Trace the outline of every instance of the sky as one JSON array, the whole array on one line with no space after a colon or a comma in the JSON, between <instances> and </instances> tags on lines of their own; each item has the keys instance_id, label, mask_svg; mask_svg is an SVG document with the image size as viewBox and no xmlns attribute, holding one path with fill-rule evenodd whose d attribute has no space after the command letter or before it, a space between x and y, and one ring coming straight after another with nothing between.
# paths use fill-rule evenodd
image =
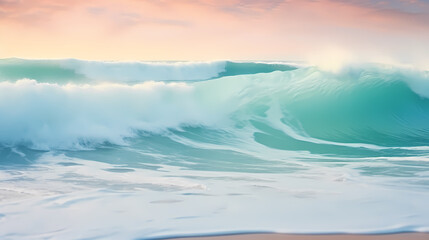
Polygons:
<instances>
[{"instance_id":1,"label":"sky","mask_svg":"<svg viewBox=\"0 0 429 240\"><path fill-rule=\"evenodd\" d=\"M216 60L224 59L239 60L305 60L324 61L331 58L386 62L421 65L429 64L429 0L393 0L389 1L375 0L69 0L0 0L0 58L14 57L25 58L74 58L94 60Z\"/></svg>"}]
</instances>

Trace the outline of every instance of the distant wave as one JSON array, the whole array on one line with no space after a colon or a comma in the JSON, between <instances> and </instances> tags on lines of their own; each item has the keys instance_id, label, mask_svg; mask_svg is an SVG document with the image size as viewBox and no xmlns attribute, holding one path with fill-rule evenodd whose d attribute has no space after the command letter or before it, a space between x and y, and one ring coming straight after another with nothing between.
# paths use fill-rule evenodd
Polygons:
<instances>
[{"instance_id":1,"label":"distant wave","mask_svg":"<svg viewBox=\"0 0 429 240\"><path fill-rule=\"evenodd\" d=\"M59 60L34 60L12 59L4 59L0 61L0 81L15 81L24 78L36 79L40 82L65 83L117 82L122 83L136 83L146 81L195 81L211 79L217 77L261 73L266 73L276 71L286 71L295 69L297 68L287 63L239 62L224 61L202 62L112 62L86 61L73 59Z\"/></svg>"}]
</instances>

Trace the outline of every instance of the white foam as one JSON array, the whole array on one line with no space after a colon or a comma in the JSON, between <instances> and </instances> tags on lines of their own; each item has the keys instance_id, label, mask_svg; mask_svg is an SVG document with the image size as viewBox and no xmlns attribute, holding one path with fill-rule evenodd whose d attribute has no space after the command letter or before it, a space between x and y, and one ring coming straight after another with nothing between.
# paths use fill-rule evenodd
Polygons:
<instances>
[{"instance_id":1,"label":"white foam","mask_svg":"<svg viewBox=\"0 0 429 240\"><path fill-rule=\"evenodd\" d=\"M20 80L15 83L5 82L0 83L0 142L5 145L25 144L38 149L83 147L89 143L97 143L109 142L117 144L125 144L124 138L131 137L138 131L161 132L169 128L176 128L184 124L191 125L209 125L225 114L219 114L213 109L209 109L196 99L193 87L185 84L154 82L149 82L138 84L132 86L115 84L85 85L69 85L61 86L56 84L38 83L34 80Z\"/></svg>"},{"instance_id":2,"label":"white foam","mask_svg":"<svg viewBox=\"0 0 429 240\"><path fill-rule=\"evenodd\" d=\"M7 172L0 182L0 191L9 189L25 193L20 200L0 202L0 239L42 239L46 238L63 239L90 238L124 239L149 238L231 232L250 232L315 233L377 233L411 231L427 231L429 224L427 203L429 195L425 188L418 189L392 185L389 178L369 178L362 177L353 181L343 181L344 173L352 170L344 167L314 168L308 171L286 174L221 172L188 170L170 166L166 166L158 171L132 168L130 172L110 172L110 168L120 168L124 166L89 161L52 154L46 154L31 168L20 170L21 178ZM77 164L66 166L55 164L60 161ZM160 189L147 188L146 184L158 185ZM401 182L410 181L410 178L401 178Z\"/></svg>"}]
</instances>

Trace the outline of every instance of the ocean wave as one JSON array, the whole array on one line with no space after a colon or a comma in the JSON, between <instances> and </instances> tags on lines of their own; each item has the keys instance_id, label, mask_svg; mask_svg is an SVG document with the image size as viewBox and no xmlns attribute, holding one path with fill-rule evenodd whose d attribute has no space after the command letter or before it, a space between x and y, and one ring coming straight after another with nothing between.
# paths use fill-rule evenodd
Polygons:
<instances>
[{"instance_id":1,"label":"ocean wave","mask_svg":"<svg viewBox=\"0 0 429 240\"><path fill-rule=\"evenodd\" d=\"M102 83L96 84L71 84L43 83L27 79L11 82L0 82L0 143L5 146L23 145L39 149L71 149L108 143L124 145L131 138L139 136L144 132L159 134L190 127L205 129L217 129L238 135L243 132L249 133L251 140L269 147L285 150L315 151L319 153L326 153L322 148L338 152L345 148L383 149L387 147L402 147L429 146L429 98L424 87L429 80L427 72L417 72L374 66L348 68L339 73L329 73L312 66L290 71L223 77L209 81L182 83L147 82L135 84Z\"/></svg>"},{"instance_id":2,"label":"ocean wave","mask_svg":"<svg viewBox=\"0 0 429 240\"><path fill-rule=\"evenodd\" d=\"M101 81L120 82L139 82L152 80L153 81L190 81L210 79L216 77L221 73L225 71L226 61L202 62L101 62L93 61L71 60L67 60L60 63L61 66L66 69L72 69L77 73L83 75L89 79Z\"/></svg>"},{"instance_id":3,"label":"ocean wave","mask_svg":"<svg viewBox=\"0 0 429 240\"><path fill-rule=\"evenodd\" d=\"M74 59L56 60L34 60L12 59L2 59L0 62L0 81L16 81L23 78L37 79L38 82L44 82L64 84L65 83L76 83L74 84L89 83L113 82L122 83L129 83L133 84L146 81L198 81L211 79L219 77L260 73L266 73L276 71L287 71L297 69L289 63L273 62L242 62L222 61L200 62L115 62L87 61Z\"/></svg>"}]
</instances>

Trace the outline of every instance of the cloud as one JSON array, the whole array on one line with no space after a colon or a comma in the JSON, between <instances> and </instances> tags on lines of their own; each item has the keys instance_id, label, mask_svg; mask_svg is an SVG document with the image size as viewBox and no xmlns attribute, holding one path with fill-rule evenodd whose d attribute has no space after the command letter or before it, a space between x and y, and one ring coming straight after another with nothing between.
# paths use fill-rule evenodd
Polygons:
<instances>
[{"instance_id":1,"label":"cloud","mask_svg":"<svg viewBox=\"0 0 429 240\"><path fill-rule=\"evenodd\" d=\"M106 9L107 8L101 7L90 7L86 9L88 10L87 11L91 14L97 15L101 15L101 14L105 13Z\"/></svg>"},{"instance_id":2,"label":"cloud","mask_svg":"<svg viewBox=\"0 0 429 240\"><path fill-rule=\"evenodd\" d=\"M149 55L165 59L206 59L221 58L244 59L279 59L298 58L319 52L328 52L332 49L365 59L371 59L374 55L411 62L416 59L423 61L429 39L429 1L417 0L272 0L102 0L82 0L66 1L44 0L0 0L0 35L8 35L9 39L0 39L0 46L4 45L8 56L19 56L23 53L40 52L45 53L44 48L55 49L55 56L61 57L98 56L97 58L133 58L144 59Z\"/></svg>"},{"instance_id":3,"label":"cloud","mask_svg":"<svg viewBox=\"0 0 429 240\"><path fill-rule=\"evenodd\" d=\"M159 25L166 25L182 27L186 27L191 25L191 23L185 21L165 18L159 18L154 16L150 16L134 11L115 11L107 10L104 8L89 8L88 11L90 14L102 19L107 22L113 26L115 26L123 28L127 28L132 27L138 25L146 25L150 24Z\"/></svg>"},{"instance_id":4,"label":"cloud","mask_svg":"<svg viewBox=\"0 0 429 240\"><path fill-rule=\"evenodd\" d=\"M388 0L390 1L382 0L336 0L341 2L360 6L380 10L392 10L400 12L409 13L428 13L429 9L429 5L428 1L416 0Z\"/></svg>"},{"instance_id":5,"label":"cloud","mask_svg":"<svg viewBox=\"0 0 429 240\"><path fill-rule=\"evenodd\" d=\"M0 0L0 10L2 13L0 16L0 23L5 21L29 24L43 21L47 21L51 19L58 13L64 12L77 5L80 4L80 0L67 2L63 2L52 0Z\"/></svg>"},{"instance_id":6,"label":"cloud","mask_svg":"<svg viewBox=\"0 0 429 240\"><path fill-rule=\"evenodd\" d=\"M77 16L85 17L84 13L94 20L99 19L105 22L106 25L110 24L113 27L118 26L125 27L129 26L150 24L165 25L170 25L184 27L190 25L190 23L179 19L173 19L158 13L161 11L152 12L151 1L141 1L127 0L123 1L111 0L102 1L98 0L78 0L70 1L42 0L0 0L0 22L5 22L32 25L39 23L48 23L60 19L69 18L71 19ZM166 2L161 5L165 7Z\"/></svg>"},{"instance_id":7,"label":"cloud","mask_svg":"<svg viewBox=\"0 0 429 240\"><path fill-rule=\"evenodd\" d=\"M69 13L81 8L94 18L100 18L113 25L116 20L118 24L125 23L136 25L141 24L152 24L182 26L188 26L201 20L197 18L188 18L194 16L205 17L191 11L199 11L218 18L227 17L245 21L247 17L259 17L274 12L283 12L282 21L296 21L292 16L296 15L293 11L297 8L303 17L324 17L323 21L330 18L335 19L342 25L350 23L355 26L358 21L365 28L375 27L365 19L369 19L377 24L383 21L389 22L393 21L402 25L418 25L427 27L429 20L429 2L420 0L320 0L316 1L312 0L228 0L224 1L210 0L143 0L139 1L135 0L85 0L64 1L46 0L0 0L0 21L19 22L25 24L31 24L42 21L46 22L53 20L59 15L64 14L69 17ZM362 19L349 19L340 11L348 11ZM361 12L359 16L355 13Z\"/></svg>"},{"instance_id":8,"label":"cloud","mask_svg":"<svg viewBox=\"0 0 429 240\"><path fill-rule=\"evenodd\" d=\"M234 0L232 1L207 1L212 4L211 5L215 6L221 10L228 11L232 13L253 13L264 12L272 10L278 7L282 4L286 2L285 0L273 0L269 1L253 0Z\"/></svg>"}]
</instances>

